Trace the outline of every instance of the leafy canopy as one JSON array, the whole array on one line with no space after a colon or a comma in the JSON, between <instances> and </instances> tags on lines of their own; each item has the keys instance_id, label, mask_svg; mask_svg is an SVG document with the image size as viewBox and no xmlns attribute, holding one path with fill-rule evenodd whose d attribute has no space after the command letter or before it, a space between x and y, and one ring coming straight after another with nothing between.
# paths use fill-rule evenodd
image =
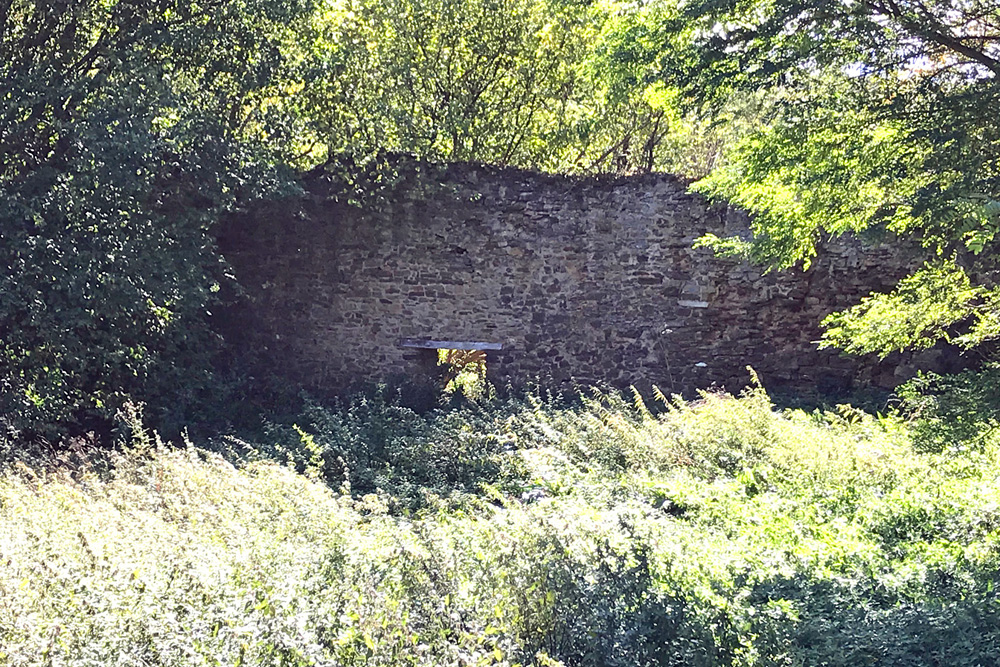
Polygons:
<instances>
[{"instance_id":1,"label":"leafy canopy","mask_svg":"<svg viewBox=\"0 0 1000 667\"><path fill-rule=\"evenodd\" d=\"M718 139L706 125L680 113L675 89L664 85L652 68L618 53L629 39L643 39L644 21L653 21L659 10L651 6L648 13L625 2L578 0L333 0L322 5L286 52L296 64L296 95L290 102L301 125L297 140L299 167L327 164L367 165L379 153L404 153L442 162L473 161L561 172L631 172L658 169L702 175L718 151Z\"/></svg>"},{"instance_id":2,"label":"leafy canopy","mask_svg":"<svg viewBox=\"0 0 1000 667\"><path fill-rule=\"evenodd\" d=\"M288 122L265 101L279 92L284 61L279 47L290 26L309 9L308 3L279 0L73 0L10 0L0 4L0 198L0 421L13 430L40 429L46 424L86 421L113 412L126 394L180 408L208 385L206 356L213 343L206 324L208 307L225 275L208 230L218 215L247 193L273 189L282 181L271 166L286 139Z\"/></svg>"},{"instance_id":3,"label":"leafy canopy","mask_svg":"<svg viewBox=\"0 0 1000 667\"><path fill-rule=\"evenodd\" d=\"M702 192L737 203L753 212L753 240L705 238L703 242L725 252L738 252L776 268L808 263L822 237L877 228L918 239L935 258L933 267L915 273L893 296L877 297L833 320L827 340L857 351L885 351L913 344L919 337L945 337L952 323L975 322L957 341L970 346L995 336L1000 327L993 257L1000 216L1000 85L1000 6L990 0L959 2L937 0L775 1L695 0L668 4L656 29L661 39L635 55L681 89L681 96L691 107L718 108L729 98L756 95L766 100L757 124L729 147L720 166L695 186ZM950 288L948 315L932 326L903 331L899 322L885 327L884 319L898 313L888 306L909 303L919 283L922 294ZM974 298L962 298L961 286L968 278L980 286ZM937 280L944 274L967 274L967 279ZM849 344L844 337L848 321L854 336Z\"/></svg>"}]
</instances>

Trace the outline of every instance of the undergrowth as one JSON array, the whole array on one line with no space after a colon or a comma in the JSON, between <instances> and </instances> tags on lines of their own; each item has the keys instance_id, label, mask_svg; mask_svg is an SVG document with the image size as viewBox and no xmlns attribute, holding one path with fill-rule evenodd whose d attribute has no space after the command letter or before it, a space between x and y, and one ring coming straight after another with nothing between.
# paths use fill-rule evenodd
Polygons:
<instances>
[{"instance_id":1,"label":"undergrowth","mask_svg":"<svg viewBox=\"0 0 1000 667\"><path fill-rule=\"evenodd\" d=\"M0 664L9 665L629 665L995 665L1000 647L1000 601L995 585L1000 555L1000 462L995 441L981 438L974 448L915 449L913 426L899 418L875 417L846 407L829 413L776 412L759 388L737 398L709 393L697 402L592 393L573 405L535 398L420 416L376 397L335 412L313 405L293 423L273 426L261 441L227 440L242 462L193 445L167 448L133 419L133 444L98 464L79 457L45 469L17 464L0 476Z\"/></svg>"}]
</instances>

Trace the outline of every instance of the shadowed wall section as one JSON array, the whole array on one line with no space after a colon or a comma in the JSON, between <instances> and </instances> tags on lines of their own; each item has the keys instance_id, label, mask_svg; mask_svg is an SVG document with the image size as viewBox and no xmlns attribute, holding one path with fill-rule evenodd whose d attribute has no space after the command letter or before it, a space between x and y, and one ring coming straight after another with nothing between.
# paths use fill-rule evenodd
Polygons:
<instances>
[{"instance_id":1,"label":"shadowed wall section","mask_svg":"<svg viewBox=\"0 0 1000 667\"><path fill-rule=\"evenodd\" d=\"M220 314L220 328L231 343L254 354L264 370L315 390L338 392L362 382L427 377L434 365L430 351L400 346L405 338L502 344L502 350L488 352L488 371L495 382L519 384L529 381L655 385L674 392L715 385L734 390L747 383L746 365L753 365L769 389L843 390L860 381L889 386L908 375L910 367L849 358L815 348L821 318L870 292L890 288L912 262L885 246L865 248L853 238L827 244L809 270L762 276L760 269L691 246L702 233L746 233L746 216L687 193L684 182L665 174L611 180L581 179L455 164L416 184L395 190L389 202L367 212L336 202L323 179L309 181L305 198L264 205L226 222L218 240L246 293L239 303Z\"/></svg>"}]
</instances>

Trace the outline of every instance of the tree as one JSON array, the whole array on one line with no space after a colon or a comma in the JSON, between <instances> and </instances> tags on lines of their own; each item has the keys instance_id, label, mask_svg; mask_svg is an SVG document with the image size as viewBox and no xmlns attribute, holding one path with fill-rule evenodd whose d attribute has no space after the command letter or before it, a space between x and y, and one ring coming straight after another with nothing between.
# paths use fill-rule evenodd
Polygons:
<instances>
[{"instance_id":1,"label":"tree","mask_svg":"<svg viewBox=\"0 0 1000 667\"><path fill-rule=\"evenodd\" d=\"M662 5L658 24L649 28L660 40L648 40L637 56L680 90L684 102L692 108L715 108L735 96L764 96L766 108L759 125L728 148L725 161L695 188L753 211L753 240L706 238L704 242L723 252L741 253L775 268L808 262L823 235L881 229L921 240L931 261L888 295L876 295L827 321L826 342L857 351L887 352L907 346L925 346L943 338L971 347L1000 334L1000 299L994 258L1000 214L1000 84L1000 6L988 0L864 0L695 1Z\"/></svg>"},{"instance_id":2,"label":"tree","mask_svg":"<svg viewBox=\"0 0 1000 667\"><path fill-rule=\"evenodd\" d=\"M165 411L185 405L184 397L206 386L211 339L206 314L225 272L209 232L217 217L241 198L277 187L283 180L271 166L287 141L289 121L266 102L280 93L284 63L279 46L292 25L309 11L308 3L275 0L0 0L0 233L0 423L25 434L112 415L125 398L152 400Z\"/></svg>"},{"instance_id":3,"label":"tree","mask_svg":"<svg viewBox=\"0 0 1000 667\"><path fill-rule=\"evenodd\" d=\"M298 65L300 95L293 100L304 131L299 135L300 167L345 162L353 169L382 153L404 153L439 162L472 161L567 173L626 173L664 168L703 172L696 153L688 148L695 134L687 120L679 115L673 92L617 54L616 46L639 22L624 3L584 0L351 0L319 10L290 52Z\"/></svg>"}]
</instances>

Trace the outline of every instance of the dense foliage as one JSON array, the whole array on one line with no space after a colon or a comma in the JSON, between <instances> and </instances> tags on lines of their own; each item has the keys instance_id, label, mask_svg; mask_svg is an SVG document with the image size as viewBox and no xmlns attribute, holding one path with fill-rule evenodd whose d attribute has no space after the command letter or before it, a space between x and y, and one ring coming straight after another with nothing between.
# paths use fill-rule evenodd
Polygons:
<instances>
[{"instance_id":1,"label":"dense foliage","mask_svg":"<svg viewBox=\"0 0 1000 667\"><path fill-rule=\"evenodd\" d=\"M990 1L956 2L928 0L841 2L699 0L667 5L637 39L626 42L639 59L679 87L688 103L712 107L733 96L758 96L765 102L757 127L729 146L725 161L696 188L754 211L754 240L705 238L705 242L723 251L739 252L779 268L810 260L822 235L884 229L918 239L935 259L896 294L874 297L847 314L855 331L845 335L840 318L826 340L881 354L925 336L973 346L1000 334L994 259L1000 215L1000 125L995 111L1000 94L1000 5ZM954 292L927 303L942 316L941 302L949 303L948 318L928 330L917 320L909 331L883 330L886 311L895 310L908 322L916 282L929 292L952 286ZM982 288L972 299L958 294L969 277ZM945 324L963 324L957 334ZM862 343L851 334L866 330Z\"/></svg>"},{"instance_id":2,"label":"dense foliage","mask_svg":"<svg viewBox=\"0 0 1000 667\"><path fill-rule=\"evenodd\" d=\"M1000 605L994 585L1000 561L1000 372L995 364L952 377L920 376L900 391L906 417L875 418L844 406L833 413L775 412L762 390L686 403L660 397L655 406L594 392L571 403L539 398L486 402L420 415L376 393L337 409L310 404L292 420L272 415L262 431L170 449L145 430L133 401L146 401L147 418L157 425L189 423L223 385L213 374L211 312L229 278L212 240L214 224L228 211L294 189L293 170L323 169L337 177L352 203L394 187L399 154L577 172L679 171L702 179L697 188L753 210L755 239L705 239L705 243L780 267L810 260L819 237L850 231L916 237L932 260L896 288L828 319L826 341L854 352L886 352L945 339L970 347L1000 336L1000 296L994 260L1000 216L1000 10L988 0L821 0L655 0L640 3L542 0L0 0L0 461L0 664L442 665L725 665L994 664L1000 647ZM132 440L99 455L79 436L117 414Z\"/></svg>"},{"instance_id":3,"label":"dense foliage","mask_svg":"<svg viewBox=\"0 0 1000 667\"><path fill-rule=\"evenodd\" d=\"M622 29L635 21L626 5L562 0L395 0L391 2L286 0L84 0L80 2L0 1L0 267L0 427L29 437L87 430L114 415L127 398L148 402L150 419L179 426L200 416L191 409L213 393L211 311L228 277L214 246L213 227L223 213L292 187L291 170L323 168L341 180L347 201L367 205L399 178L392 155L407 154L430 160L468 160L564 171L627 171L665 168L704 174L717 156L719 138L710 128L681 117L673 91L615 55Z\"/></svg>"},{"instance_id":4,"label":"dense foliage","mask_svg":"<svg viewBox=\"0 0 1000 667\"><path fill-rule=\"evenodd\" d=\"M703 175L717 152L717 133L693 118L682 117L672 88L655 79L639 64L617 57L621 33L637 21L629 3L564 0L355 0L329 3L318 11L294 51L301 91L294 105L303 125L298 136L303 164L363 160L384 151L410 153L435 161L473 161L565 172L625 172L660 169Z\"/></svg>"},{"instance_id":5,"label":"dense foliage","mask_svg":"<svg viewBox=\"0 0 1000 667\"><path fill-rule=\"evenodd\" d=\"M289 28L308 8L307 4L272 0L197 2L186 0L136 0L127 2L14 0L0 3L0 232L0 424L10 429L34 431L114 413L124 395L153 402L164 409L183 409L185 398L206 387L206 354L213 343L206 326L206 311L225 274L210 231L214 220L240 197L276 188L275 155L283 141L284 120L264 102L275 93L283 63L278 46Z\"/></svg>"},{"instance_id":6,"label":"dense foliage","mask_svg":"<svg viewBox=\"0 0 1000 667\"><path fill-rule=\"evenodd\" d=\"M776 413L760 390L738 398L711 394L694 403L661 403L656 417L642 404L600 394L573 407L536 399L484 409L419 417L382 401L361 401L350 411L310 410L308 421L261 444L281 442L302 472L265 461L234 466L203 449L163 449L136 424L131 450L102 463L67 454L51 473L19 466L0 475L0 659L4 664L505 665L727 665L992 664L1000 647L1000 608L994 583L1000 555L1000 462L995 431L979 440L974 450L917 453L906 424L845 409L830 414Z\"/></svg>"}]
</instances>

